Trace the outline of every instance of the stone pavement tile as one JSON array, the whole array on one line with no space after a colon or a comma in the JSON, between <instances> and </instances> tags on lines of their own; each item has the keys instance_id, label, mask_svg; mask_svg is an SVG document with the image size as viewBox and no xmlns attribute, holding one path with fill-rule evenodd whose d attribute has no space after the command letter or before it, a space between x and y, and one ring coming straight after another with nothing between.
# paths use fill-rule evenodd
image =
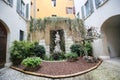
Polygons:
<instances>
[{"instance_id":1,"label":"stone pavement tile","mask_svg":"<svg viewBox=\"0 0 120 80\"><path fill-rule=\"evenodd\" d=\"M119 77L120 72L120 68L118 68L114 65L112 65L109 63L104 62L103 64L102 62L102 64L99 68L95 70L90 72L89 75L90 75L89 78L91 80L120 80L120 75Z\"/></svg>"}]
</instances>

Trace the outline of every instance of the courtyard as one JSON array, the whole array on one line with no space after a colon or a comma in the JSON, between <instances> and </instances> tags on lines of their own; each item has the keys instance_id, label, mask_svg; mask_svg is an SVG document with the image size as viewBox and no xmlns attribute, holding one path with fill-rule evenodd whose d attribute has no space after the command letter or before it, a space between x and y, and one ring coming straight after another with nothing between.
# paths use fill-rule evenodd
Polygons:
<instances>
[{"instance_id":1,"label":"courtyard","mask_svg":"<svg viewBox=\"0 0 120 80\"><path fill-rule=\"evenodd\" d=\"M120 45L119 47L120 41L120 27L120 0L46 0L0 0L0 80L120 80Z\"/></svg>"},{"instance_id":2,"label":"courtyard","mask_svg":"<svg viewBox=\"0 0 120 80\"><path fill-rule=\"evenodd\" d=\"M114 59L102 61L104 62L96 69L90 72L86 73L85 74L72 77L66 78L54 79L48 78L37 76L25 74L23 73L10 68L4 68L0 70L0 80L120 80L120 75L119 77L120 71L120 63L119 65L120 59L116 58Z\"/></svg>"}]
</instances>

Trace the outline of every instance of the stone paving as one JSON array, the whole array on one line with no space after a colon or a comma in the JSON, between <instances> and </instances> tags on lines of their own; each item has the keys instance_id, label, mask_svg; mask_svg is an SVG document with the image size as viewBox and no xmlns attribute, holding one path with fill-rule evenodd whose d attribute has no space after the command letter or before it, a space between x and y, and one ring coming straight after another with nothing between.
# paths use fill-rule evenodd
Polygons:
<instances>
[{"instance_id":1,"label":"stone paving","mask_svg":"<svg viewBox=\"0 0 120 80\"><path fill-rule=\"evenodd\" d=\"M69 78L59 79L53 79L41 77L36 76L28 75L12 69L8 68L4 68L0 70L0 80L120 80L120 59L118 60L107 60L102 63L98 68L90 72L83 75L81 75Z\"/></svg>"}]
</instances>

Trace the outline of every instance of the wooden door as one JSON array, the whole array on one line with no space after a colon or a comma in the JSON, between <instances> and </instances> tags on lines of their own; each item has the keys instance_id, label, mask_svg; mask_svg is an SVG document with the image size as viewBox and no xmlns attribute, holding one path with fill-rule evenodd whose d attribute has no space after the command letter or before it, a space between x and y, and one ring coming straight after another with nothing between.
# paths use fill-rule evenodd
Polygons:
<instances>
[{"instance_id":1,"label":"wooden door","mask_svg":"<svg viewBox=\"0 0 120 80\"><path fill-rule=\"evenodd\" d=\"M6 61L6 50L7 36L7 32L3 24L1 22L0 25L0 68L3 67Z\"/></svg>"}]
</instances>

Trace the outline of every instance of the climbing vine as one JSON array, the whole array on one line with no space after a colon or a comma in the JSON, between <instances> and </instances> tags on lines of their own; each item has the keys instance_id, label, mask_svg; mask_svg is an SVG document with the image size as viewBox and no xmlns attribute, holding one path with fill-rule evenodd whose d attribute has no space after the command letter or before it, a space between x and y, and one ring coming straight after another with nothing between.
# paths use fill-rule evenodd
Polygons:
<instances>
[{"instance_id":1,"label":"climbing vine","mask_svg":"<svg viewBox=\"0 0 120 80\"><path fill-rule=\"evenodd\" d=\"M79 35L82 35L80 36L84 38L86 33L85 30L85 28L82 20L80 19L75 18L75 19L66 18L60 17L47 17L43 19L35 19L31 18L30 25L30 29L29 30L31 33L37 31L45 31L46 25L49 25L55 28L59 25L57 24L63 23L67 24L67 26L70 31L73 30L74 30L74 31L79 33Z\"/></svg>"}]
</instances>

